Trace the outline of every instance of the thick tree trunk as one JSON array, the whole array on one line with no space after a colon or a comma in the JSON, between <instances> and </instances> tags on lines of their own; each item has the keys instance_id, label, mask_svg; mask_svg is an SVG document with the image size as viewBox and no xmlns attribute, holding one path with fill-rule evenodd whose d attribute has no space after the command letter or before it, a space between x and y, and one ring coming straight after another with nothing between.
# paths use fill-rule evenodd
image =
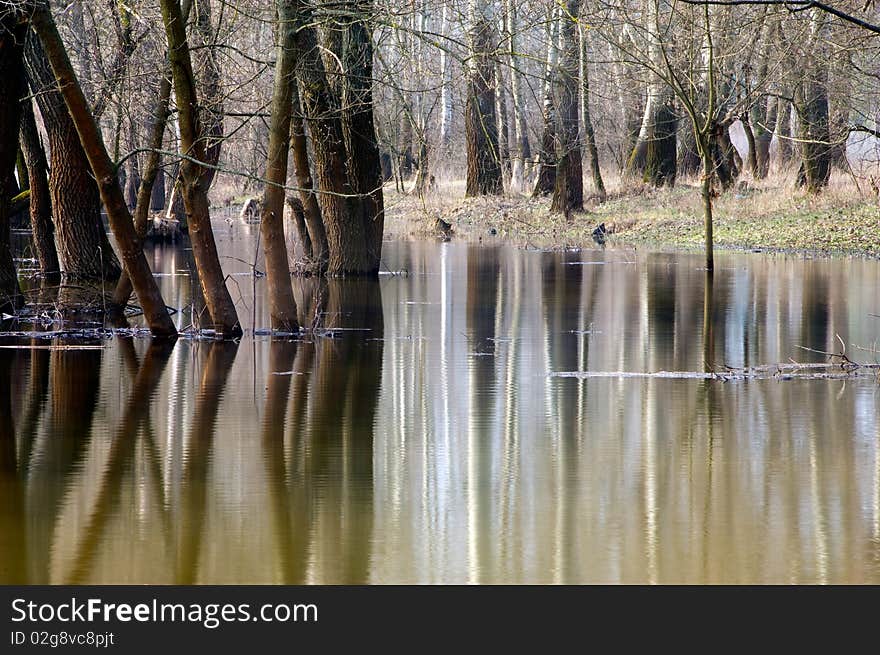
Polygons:
<instances>
[{"instance_id":1,"label":"thick tree trunk","mask_svg":"<svg viewBox=\"0 0 880 655\"><path fill-rule=\"evenodd\" d=\"M31 86L46 128L49 142L49 183L57 249L62 271L68 276L87 279L116 279L122 270L107 237L101 217L101 197L75 126L60 92L45 52L46 45L29 36L25 47L27 68Z\"/></svg>"},{"instance_id":2,"label":"thick tree trunk","mask_svg":"<svg viewBox=\"0 0 880 655\"><path fill-rule=\"evenodd\" d=\"M115 173L115 168L108 156L99 130L91 114L85 98L79 85L48 7L40 5L33 15L32 23L39 36L68 108L70 117L74 122L94 178L99 181L99 190L126 267L129 273L149 327L155 336L176 336L176 331L143 253Z\"/></svg>"},{"instance_id":3,"label":"thick tree trunk","mask_svg":"<svg viewBox=\"0 0 880 655\"><path fill-rule=\"evenodd\" d=\"M304 246L305 255L309 260L302 269L319 274L326 273L329 255L326 234L317 195L313 187L303 116L296 83L293 87L294 96L292 100L293 111L291 119L291 151L296 179L304 214L304 219L310 246L307 250Z\"/></svg>"},{"instance_id":4,"label":"thick tree trunk","mask_svg":"<svg viewBox=\"0 0 880 655\"><path fill-rule=\"evenodd\" d=\"M798 137L801 161L797 182L798 186L804 186L809 193L819 193L827 184L830 176L831 160L831 152L829 130L829 118L825 71L815 72L811 71L803 81L797 85L795 92L795 107L798 119Z\"/></svg>"},{"instance_id":5,"label":"thick tree trunk","mask_svg":"<svg viewBox=\"0 0 880 655\"><path fill-rule=\"evenodd\" d=\"M357 269L346 267L348 273L378 275L384 230L384 212L383 179L374 119L372 85L373 81L373 56L371 16L373 12L373 0L355 0L351 5L355 18L350 22L345 37L344 61L346 72L343 100L343 128L348 155L348 171L352 186L357 196L352 204L355 214L352 218L361 222L365 240L361 245L365 267ZM427 175L428 168L426 136L423 123L420 133L420 154L419 169L420 175Z\"/></svg>"},{"instance_id":6,"label":"thick tree trunk","mask_svg":"<svg viewBox=\"0 0 880 655\"><path fill-rule=\"evenodd\" d=\"M605 202L606 192L600 168L599 157L590 110L590 87L588 65L588 45L585 27L578 25L578 35L580 42L580 59L579 64L582 120L583 124L583 138L587 161L596 195L600 202Z\"/></svg>"},{"instance_id":7,"label":"thick tree trunk","mask_svg":"<svg viewBox=\"0 0 880 655\"><path fill-rule=\"evenodd\" d=\"M200 120L193 68L179 0L160 0L168 42L169 56L179 114L182 153L185 157L181 164L184 204L186 208L188 227L201 288L204 295L213 328L224 337L239 337L242 332L234 304L225 283L225 279L219 259L210 220L208 191L214 173L200 162L207 162L210 134L205 132Z\"/></svg>"},{"instance_id":8,"label":"thick tree trunk","mask_svg":"<svg viewBox=\"0 0 880 655\"><path fill-rule=\"evenodd\" d=\"M14 175L18 153L18 129L21 111L21 99L26 93L25 79L22 71L23 61L22 45L27 30L21 16L9 9L1 9L0 14L0 80L4 80L4 87L0 97L0 313L9 313L24 304L11 251L9 214L14 182Z\"/></svg>"},{"instance_id":9,"label":"thick tree trunk","mask_svg":"<svg viewBox=\"0 0 880 655\"><path fill-rule=\"evenodd\" d=\"M293 295L283 222L285 193L284 187L286 183L293 93L292 89L295 84L294 68L295 60L295 0L275 0L278 23L278 45L276 49L275 75L265 177L266 183L262 207L261 232L265 253L267 282L271 323L273 330L298 331L295 301Z\"/></svg>"},{"instance_id":10,"label":"thick tree trunk","mask_svg":"<svg viewBox=\"0 0 880 655\"><path fill-rule=\"evenodd\" d=\"M782 98L778 98L778 120L776 126L778 167L784 169L790 165L793 151L791 135L791 102Z\"/></svg>"},{"instance_id":11,"label":"thick tree trunk","mask_svg":"<svg viewBox=\"0 0 880 655\"><path fill-rule=\"evenodd\" d=\"M638 140L631 154L627 168L628 174L641 177L642 181L655 187L674 186L677 175L677 115L673 107L671 98L662 98L649 96Z\"/></svg>"},{"instance_id":12,"label":"thick tree trunk","mask_svg":"<svg viewBox=\"0 0 880 655\"><path fill-rule=\"evenodd\" d=\"M769 172L770 156L770 148L777 120L779 102L777 98L768 96L758 103L753 109L753 115L752 122L755 135L755 161L756 167L754 171L755 179L765 179Z\"/></svg>"},{"instance_id":13,"label":"thick tree trunk","mask_svg":"<svg viewBox=\"0 0 880 655\"><path fill-rule=\"evenodd\" d=\"M734 184L740 173L741 163L738 153L730 138L728 126L719 126L717 132L712 140L715 165L715 174L722 189L727 190Z\"/></svg>"},{"instance_id":14,"label":"thick tree trunk","mask_svg":"<svg viewBox=\"0 0 880 655\"><path fill-rule=\"evenodd\" d=\"M370 240L365 230L359 198L355 198L354 185L359 182L347 170L348 157L338 99L334 96L328 82L314 29L311 8L300 2L297 18L297 74L303 111L308 121L313 149L320 207L327 236L329 254L327 272L333 276L375 274L377 254L368 247Z\"/></svg>"},{"instance_id":15,"label":"thick tree trunk","mask_svg":"<svg viewBox=\"0 0 880 655\"><path fill-rule=\"evenodd\" d=\"M30 198L30 214L33 242L37 252L42 276L50 281L60 277L60 267L55 242L50 193L47 175L47 161L39 137L31 103L27 100L23 106L19 132L21 146L27 169L31 193Z\"/></svg>"},{"instance_id":16,"label":"thick tree trunk","mask_svg":"<svg viewBox=\"0 0 880 655\"><path fill-rule=\"evenodd\" d=\"M654 70L650 72L647 87L647 98L637 141L628 160L627 173L632 176L638 176L646 183L657 187L665 185L673 186L677 175L676 129L677 125L677 117L673 108L671 95L656 71L663 69L662 49L660 41L660 4L655 0L645 0L645 16L650 60Z\"/></svg>"},{"instance_id":17,"label":"thick tree trunk","mask_svg":"<svg viewBox=\"0 0 880 655\"><path fill-rule=\"evenodd\" d=\"M494 6L491 0L476 0L471 7L470 44L472 59L470 66L466 107L465 135L467 148L467 170L466 193L468 197L503 193L502 169L498 138L498 126L495 108L494 67L492 55L496 48Z\"/></svg>"},{"instance_id":18,"label":"thick tree trunk","mask_svg":"<svg viewBox=\"0 0 880 655\"><path fill-rule=\"evenodd\" d=\"M583 211L583 178L582 159L579 139L578 82L578 74L580 50L576 24L580 1L576 0L569 0L565 17L561 26L561 49L559 70L554 85L555 104L557 108L557 129L559 149L557 156L557 170L555 187L551 205L551 211L561 212L567 216L571 211Z\"/></svg>"},{"instance_id":19,"label":"thick tree trunk","mask_svg":"<svg viewBox=\"0 0 880 655\"><path fill-rule=\"evenodd\" d=\"M149 210L159 212L164 209L166 200L166 176L163 168L157 168L155 180L152 186L149 206Z\"/></svg>"}]
</instances>

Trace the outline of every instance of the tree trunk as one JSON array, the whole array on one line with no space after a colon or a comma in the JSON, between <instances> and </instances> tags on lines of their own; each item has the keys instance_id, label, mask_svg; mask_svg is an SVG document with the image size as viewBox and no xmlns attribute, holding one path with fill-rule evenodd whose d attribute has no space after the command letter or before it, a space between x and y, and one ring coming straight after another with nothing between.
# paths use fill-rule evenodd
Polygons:
<instances>
[{"instance_id":1,"label":"tree trunk","mask_svg":"<svg viewBox=\"0 0 880 655\"><path fill-rule=\"evenodd\" d=\"M496 61L494 65L495 75L494 79L496 103L496 115L498 123L499 151L503 176L507 176L508 183L511 168L510 157L510 149L507 101L502 65L500 61Z\"/></svg>"},{"instance_id":2,"label":"tree trunk","mask_svg":"<svg viewBox=\"0 0 880 655\"><path fill-rule=\"evenodd\" d=\"M129 273L149 327L155 336L176 336L176 331L143 253L115 173L115 167L108 157L99 129L91 114L49 10L45 5L39 5L32 18L33 27L39 36L68 108L69 115L75 125L94 178L99 181L99 190L126 267Z\"/></svg>"},{"instance_id":3,"label":"tree trunk","mask_svg":"<svg viewBox=\"0 0 880 655\"><path fill-rule=\"evenodd\" d=\"M800 171L798 175L798 186L804 186L809 193L819 193L827 184L830 176L831 154L829 130L829 118L825 71L811 72L807 74L806 79L799 83L795 91L795 105L798 121L798 137L801 155Z\"/></svg>"},{"instance_id":4,"label":"tree trunk","mask_svg":"<svg viewBox=\"0 0 880 655\"><path fill-rule=\"evenodd\" d=\"M378 275L384 230L384 212L383 179L374 117L372 87L373 81L373 56L371 16L375 13L373 0L355 0L351 6L355 17L350 23L346 32L344 61L346 72L343 101L343 128L348 155L348 174L357 197L352 204L356 215L351 218L360 221L365 239L359 246L365 252L357 257L366 263L362 268L347 266L343 269L351 274ZM423 123L420 134L420 142L424 159L419 162L420 174L428 172L426 136Z\"/></svg>"},{"instance_id":5,"label":"tree trunk","mask_svg":"<svg viewBox=\"0 0 880 655\"><path fill-rule=\"evenodd\" d=\"M730 138L728 126L719 126L712 140L715 165L715 174L722 189L727 190L734 184L740 173L741 163L738 153Z\"/></svg>"},{"instance_id":6,"label":"tree trunk","mask_svg":"<svg viewBox=\"0 0 880 655\"><path fill-rule=\"evenodd\" d=\"M754 173L755 179L765 179L769 172L770 154L770 147L777 120L779 101L774 97L767 96L753 108L753 123L755 135L755 151L756 157L755 161L756 167Z\"/></svg>"},{"instance_id":7,"label":"tree trunk","mask_svg":"<svg viewBox=\"0 0 880 655\"><path fill-rule=\"evenodd\" d=\"M14 263L10 241L9 210L13 191L14 175L18 153L18 129L21 111L21 99L26 93L25 79L22 71L23 59L22 45L26 32L26 26L22 17L12 10L0 10L0 79L4 80L4 87L0 97L0 313L10 313L22 305L23 300Z\"/></svg>"},{"instance_id":8,"label":"tree trunk","mask_svg":"<svg viewBox=\"0 0 880 655\"><path fill-rule=\"evenodd\" d=\"M548 20L546 34L548 40L546 65L545 63L543 86L542 133L537 165L537 177L532 195L534 197L546 196L553 192L555 186L557 161L555 144L556 136L555 132L556 124L553 90L554 77L557 73L556 69L558 53L558 41L559 19L557 10L551 9L548 13Z\"/></svg>"},{"instance_id":9,"label":"tree trunk","mask_svg":"<svg viewBox=\"0 0 880 655\"><path fill-rule=\"evenodd\" d=\"M200 162L207 161L210 135L202 127L191 59L179 0L160 0L168 42L169 58L178 108L181 137L181 151L185 158L181 164L184 203L186 210L189 233L200 282L214 331L225 337L241 336L242 332L234 304L227 288L217 252L210 220L208 191L214 173Z\"/></svg>"},{"instance_id":10,"label":"tree trunk","mask_svg":"<svg viewBox=\"0 0 880 655\"><path fill-rule=\"evenodd\" d=\"M503 193L502 169L498 141L498 129L495 108L494 67L491 54L496 50L494 7L492 0L475 0L471 5L470 28L470 46L472 57L470 65L466 111L465 135L467 148L467 168L466 197Z\"/></svg>"},{"instance_id":11,"label":"tree trunk","mask_svg":"<svg viewBox=\"0 0 880 655\"><path fill-rule=\"evenodd\" d=\"M31 193L30 198L30 216L34 246L37 252L42 276L48 280L55 280L60 277L60 267L55 243L50 194L47 176L47 164L35 121L31 101L25 101L22 112L19 132L21 146L27 169Z\"/></svg>"},{"instance_id":12,"label":"tree trunk","mask_svg":"<svg viewBox=\"0 0 880 655\"><path fill-rule=\"evenodd\" d=\"M656 187L666 185L673 186L677 175L676 129L677 117L672 107L672 99L669 91L655 71L663 70L662 47L660 41L660 8L657 0L645 0L645 11L649 56L653 70L649 74L647 89L647 97L637 142L628 160L627 173L632 176L640 176L644 182Z\"/></svg>"},{"instance_id":13,"label":"tree trunk","mask_svg":"<svg viewBox=\"0 0 880 655\"><path fill-rule=\"evenodd\" d=\"M261 232L265 253L270 315L272 329L292 332L298 330L295 301L293 295L283 222L285 189L287 174L292 104L292 88L295 84L294 70L295 56L295 0L276 0L278 43L276 50L275 74L265 178L266 182L261 215Z\"/></svg>"},{"instance_id":14,"label":"tree trunk","mask_svg":"<svg viewBox=\"0 0 880 655\"><path fill-rule=\"evenodd\" d=\"M166 176L163 168L157 168L154 184L152 186L149 206L149 210L159 212L164 209L166 200Z\"/></svg>"},{"instance_id":15,"label":"tree trunk","mask_svg":"<svg viewBox=\"0 0 880 655\"><path fill-rule=\"evenodd\" d=\"M782 98L778 98L778 121L776 125L777 147L777 152L778 166L783 169L789 166L792 158L792 145L790 123L791 125L791 102Z\"/></svg>"},{"instance_id":16,"label":"tree trunk","mask_svg":"<svg viewBox=\"0 0 880 655\"><path fill-rule=\"evenodd\" d=\"M116 279L122 270L107 237L101 217L101 196L75 126L59 90L45 51L47 45L30 36L25 47L27 68L31 86L46 128L49 142L49 183L57 249L62 271L69 277L88 279Z\"/></svg>"},{"instance_id":17,"label":"tree trunk","mask_svg":"<svg viewBox=\"0 0 880 655\"><path fill-rule=\"evenodd\" d=\"M149 132L148 153L134 204L135 208L133 219L136 232L141 243L146 236L149 226L149 212L157 199L155 191L158 187L161 191L161 202L158 207L160 211L164 206L164 173L160 167L161 161L160 149L161 150L167 123L170 114L169 107L172 82L169 62L167 60L158 89L157 99L149 120ZM114 291L113 302L119 308L127 303L132 291L132 287L128 272L124 270ZM182 13L185 21L188 18L191 6L191 0L184 0L182 4Z\"/></svg>"},{"instance_id":18,"label":"tree trunk","mask_svg":"<svg viewBox=\"0 0 880 655\"><path fill-rule=\"evenodd\" d=\"M606 200L606 192L600 168L599 157L590 110L590 87L588 65L588 45L586 32L583 26L578 26L580 45L580 77L581 105L584 141L584 148L586 152L588 165L596 195L600 203Z\"/></svg>"},{"instance_id":19,"label":"tree trunk","mask_svg":"<svg viewBox=\"0 0 880 655\"><path fill-rule=\"evenodd\" d=\"M749 168L754 178L757 178L758 163L757 162L756 137L751 125L749 113L744 113L741 119L741 123L746 136L748 147L748 156Z\"/></svg>"},{"instance_id":20,"label":"tree trunk","mask_svg":"<svg viewBox=\"0 0 880 655\"><path fill-rule=\"evenodd\" d=\"M445 153L448 149L451 141L453 113L452 94L452 72L446 47L442 47L440 51L441 90L440 107L441 120L440 125L440 145ZM440 34L446 36L449 28L448 14L450 10L449 2L444 2L442 12Z\"/></svg>"},{"instance_id":21,"label":"tree trunk","mask_svg":"<svg viewBox=\"0 0 880 655\"><path fill-rule=\"evenodd\" d=\"M561 49L559 70L554 81L554 93L557 110L557 129L559 149L557 156L557 170L555 187L550 211L560 212L568 216L571 211L583 211L583 180L582 159L579 139L578 84L578 73L580 50L576 24L580 0L569 0L565 16L561 26Z\"/></svg>"},{"instance_id":22,"label":"tree trunk","mask_svg":"<svg viewBox=\"0 0 880 655\"><path fill-rule=\"evenodd\" d=\"M304 219L310 246L307 250L304 246L304 254L309 260L300 269L322 275L327 269L329 255L326 234L317 195L313 187L303 116L296 83L294 84L292 101L293 111L291 119L291 151L296 179L304 214Z\"/></svg>"},{"instance_id":23,"label":"tree trunk","mask_svg":"<svg viewBox=\"0 0 880 655\"><path fill-rule=\"evenodd\" d=\"M347 153L338 103L329 85L318 45L317 35L312 25L312 12L308 6L300 4L297 19L297 74L303 111L307 119L314 153L315 171L320 194L318 198L328 242L328 274L341 275L368 270L368 264L364 247L366 240L362 223L354 218L350 201L354 194L346 168Z\"/></svg>"},{"instance_id":24,"label":"tree trunk","mask_svg":"<svg viewBox=\"0 0 880 655\"><path fill-rule=\"evenodd\" d=\"M701 194L704 214L705 254L705 265L707 271L714 271L713 211L713 194L712 185L714 162L712 155L713 147L710 136L708 143L703 143L701 148L702 172Z\"/></svg>"},{"instance_id":25,"label":"tree trunk","mask_svg":"<svg viewBox=\"0 0 880 655\"><path fill-rule=\"evenodd\" d=\"M527 126L525 118L525 105L523 93L523 73L520 67L520 60L518 46L519 28L517 14L517 4L512 0L505 0L505 11L506 29L510 52L509 57L511 92L511 101L513 114L514 134L514 142L511 151L512 164L511 169L511 188L517 191L522 191L526 162L531 159L531 153Z\"/></svg>"}]
</instances>

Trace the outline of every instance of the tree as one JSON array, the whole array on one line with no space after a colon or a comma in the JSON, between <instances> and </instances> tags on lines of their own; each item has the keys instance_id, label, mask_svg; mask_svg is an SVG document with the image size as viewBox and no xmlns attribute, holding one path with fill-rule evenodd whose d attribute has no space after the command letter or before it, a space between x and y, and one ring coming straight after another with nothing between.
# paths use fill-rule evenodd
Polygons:
<instances>
[{"instance_id":1,"label":"tree","mask_svg":"<svg viewBox=\"0 0 880 655\"><path fill-rule=\"evenodd\" d=\"M21 306L23 301L15 268L9 237L10 233L9 217L18 147L18 128L21 109L20 100L26 91L22 71L22 45L26 31L26 24L21 14L10 8L0 5L0 78L5 81L4 91L0 96L0 312L9 313Z\"/></svg>"},{"instance_id":2,"label":"tree","mask_svg":"<svg viewBox=\"0 0 880 655\"><path fill-rule=\"evenodd\" d=\"M101 195L90 168L89 160L80 141L75 123L71 116L47 56L46 44L30 35L25 47L28 78L47 131L49 150L49 183L55 235L61 268L65 275L74 278L115 280L122 271L107 237L101 217Z\"/></svg>"},{"instance_id":3,"label":"tree","mask_svg":"<svg viewBox=\"0 0 880 655\"><path fill-rule=\"evenodd\" d=\"M467 149L467 173L466 196L474 196L498 194L503 191L502 170L498 139L494 82L495 78L492 54L496 49L495 6L493 0L472 0L470 6L470 22L469 43L472 59L468 75L468 89L465 126Z\"/></svg>"},{"instance_id":4,"label":"tree","mask_svg":"<svg viewBox=\"0 0 880 655\"><path fill-rule=\"evenodd\" d=\"M208 190L213 179L213 170L207 163L210 148L215 145L200 116L195 78L179 0L161 0L162 15L168 41L169 58L177 103L182 152L181 175L189 231L200 284L205 299L213 330L225 337L238 337L242 332L234 304L227 288L217 252L210 220Z\"/></svg>"},{"instance_id":5,"label":"tree","mask_svg":"<svg viewBox=\"0 0 880 655\"><path fill-rule=\"evenodd\" d=\"M583 23L578 23L578 34L580 42L580 97L583 132L583 144L586 154L594 189L599 202L604 202L606 197L606 191L600 168L599 156L590 109L590 87L588 65L588 46L587 31Z\"/></svg>"},{"instance_id":6,"label":"tree","mask_svg":"<svg viewBox=\"0 0 880 655\"><path fill-rule=\"evenodd\" d=\"M60 277L60 266L55 241L50 192L47 176L47 161L38 133L32 106L29 101L23 101L20 120L19 133L20 144L26 166L30 192L30 215L33 241L38 257L42 276L48 280L54 280Z\"/></svg>"},{"instance_id":7,"label":"tree","mask_svg":"<svg viewBox=\"0 0 880 655\"><path fill-rule=\"evenodd\" d=\"M126 267L148 324L154 336L176 336L176 330L144 256L119 184L115 166L110 160L98 129L77 79L47 4L39 2L32 16L32 24L39 37L78 134L81 145L86 155L91 171L98 183L99 190Z\"/></svg>"},{"instance_id":8,"label":"tree","mask_svg":"<svg viewBox=\"0 0 880 655\"><path fill-rule=\"evenodd\" d=\"M582 161L579 137L579 121L578 100L580 93L578 86L579 74L580 48L578 34L578 20L580 0L569 0L561 18L560 36L561 46L559 69L554 78L554 97L556 109L558 145L556 178L551 210L568 214L573 211L583 211L583 178Z\"/></svg>"},{"instance_id":9,"label":"tree","mask_svg":"<svg viewBox=\"0 0 880 655\"><path fill-rule=\"evenodd\" d=\"M265 178L266 182L262 207L261 230L265 252L270 318L274 330L297 331L296 304L293 295L283 223L285 193L284 186L286 182L293 94L292 90L296 82L294 71L296 27L295 0L276 0L278 43L276 51L275 76L272 110Z\"/></svg>"},{"instance_id":10,"label":"tree","mask_svg":"<svg viewBox=\"0 0 880 655\"><path fill-rule=\"evenodd\" d=\"M532 158L525 115L524 87L523 72L520 67L518 7L514 0L504 0L506 31L506 36L510 51L509 56L511 99L513 114L514 135L512 153L511 187L516 190L522 189L526 163Z\"/></svg>"},{"instance_id":11,"label":"tree","mask_svg":"<svg viewBox=\"0 0 880 655\"><path fill-rule=\"evenodd\" d=\"M677 152L676 148L677 118L672 105L672 90L663 80L660 73L664 65L663 53L665 36L661 32L661 12L659 0L645 0L645 29L647 45L647 62L649 66L646 99L638 138L627 164L627 172L631 175L641 177L644 182L656 187L674 185L677 173Z\"/></svg>"}]
</instances>

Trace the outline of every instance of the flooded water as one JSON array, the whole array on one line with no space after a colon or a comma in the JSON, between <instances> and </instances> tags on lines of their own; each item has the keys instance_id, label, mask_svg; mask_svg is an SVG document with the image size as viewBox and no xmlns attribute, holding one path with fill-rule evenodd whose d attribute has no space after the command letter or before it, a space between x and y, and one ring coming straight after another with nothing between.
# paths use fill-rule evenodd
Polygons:
<instances>
[{"instance_id":1,"label":"flooded water","mask_svg":"<svg viewBox=\"0 0 880 655\"><path fill-rule=\"evenodd\" d=\"M38 583L880 583L880 393L875 379L714 381L698 379L553 377L552 373L586 371L700 371L789 361L824 361L809 350L840 351L840 335L851 358L868 362L880 333L880 264L873 261L720 253L710 290L698 255L589 250L548 252L458 243L386 242L384 265L406 275L383 275L379 281L296 281L304 321L320 328L313 338L271 341L266 335L265 280L252 277L257 228L222 223L220 242L248 336L236 344L181 339L172 345L122 337L88 342L91 348L63 349L64 340L3 339L0 357L0 582ZM184 249L157 246L151 260L180 327L192 324L200 306Z\"/></svg>"}]
</instances>

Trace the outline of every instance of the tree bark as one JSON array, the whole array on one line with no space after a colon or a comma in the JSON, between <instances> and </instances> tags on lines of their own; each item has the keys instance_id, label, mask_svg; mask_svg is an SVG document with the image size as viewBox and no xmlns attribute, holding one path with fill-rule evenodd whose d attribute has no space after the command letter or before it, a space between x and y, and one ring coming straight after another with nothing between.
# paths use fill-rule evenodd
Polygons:
<instances>
[{"instance_id":1,"label":"tree bark","mask_svg":"<svg viewBox=\"0 0 880 655\"><path fill-rule=\"evenodd\" d=\"M20 142L27 169L31 193L30 198L30 214L33 242L37 252L42 276L48 280L55 280L60 277L60 267L55 242L50 192L47 176L47 161L38 133L32 106L29 100L24 102L19 128Z\"/></svg>"},{"instance_id":2,"label":"tree bark","mask_svg":"<svg viewBox=\"0 0 880 655\"><path fill-rule=\"evenodd\" d=\"M769 172L770 156L770 148L777 121L779 101L774 97L767 96L753 108L753 115L752 122L755 134L755 161L756 167L754 173L755 179L765 179Z\"/></svg>"},{"instance_id":3,"label":"tree bark","mask_svg":"<svg viewBox=\"0 0 880 655\"><path fill-rule=\"evenodd\" d=\"M218 255L211 225L208 192L214 174L210 167L202 163L208 161L211 135L202 126L189 47L179 0L161 0L161 8L168 41L169 57L178 109L182 151L181 174L188 227L201 288L204 295L213 328L222 337L238 337L242 332L234 304L227 288Z\"/></svg>"},{"instance_id":4,"label":"tree bark","mask_svg":"<svg viewBox=\"0 0 880 655\"><path fill-rule=\"evenodd\" d=\"M511 187L518 191L522 190L526 163L532 158L525 115L525 104L523 94L523 73L520 67L518 44L518 23L517 4L512 0L505 0L505 19L507 27L506 32L510 50L509 57L511 92L511 101L513 114L514 134L514 143L511 152L512 163L511 170Z\"/></svg>"},{"instance_id":5,"label":"tree bark","mask_svg":"<svg viewBox=\"0 0 880 655\"><path fill-rule=\"evenodd\" d=\"M786 168L791 162L792 157L791 122L791 102L782 98L778 98L778 120L776 125L777 147L777 157L780 168Z\"/></svg>"},{"instance_id":6,"label":"tree bark","mask_svg":"<svg viewBox=\"0 0 880 655\"><path fill-rule=\"evenodd\" d=\"M326 272L329 258L326 232L316 191L314 190L302 112L296 83L294 84L292 101L293 111L291 118L291 151L296 179L304 214L304 219L310 246L306 255L310 260L304 270L322 274Z\"/></svg>"},{"instance_id":7,"label":"tree bark","mask_svg":"<svg viewBox=\"0 0 880 655\"><path fill-rule=\"evenodd\" d=\"M648 54L653 70L649 72L649 78L647 86L647 97L637 142L629 158L626 171L629 175L641 177L644 182L656 187L666 185L673 186L677 175L676 129L677 117L672 107L671 94L655 71L663 69L662 48L660 40L660 7L657 0L645 0L645 11L648 47Z\"/></svg>"},{"instance_id":8,"label":"tree bark","mask_svg":"<svg viewBox=\"0 0 880 655\"><path fill-rule=\"evenodd\" d=\"M502 169L499 148L497 119L495 110L494 65L491 54L496 50L493 0L474 0L471 7L469 42L472 56L469 74L466 113L465 134L467 149L467 170L466 197L499 194L503 191Z\"/></svg>"},{"instance_id":9,"label":"tree bark","mask_svg":"<svg viewBox=\"0 0 880 655\"><path fill-rule=\"evenodd\" d=\"M29 80L47 131L49 146L49 183L56 242L61 268L65 275L75 278L116 280L121 271L119 263L107 237L101 216L101 195L91 172L89 159L81 143L73 120L58 85L47 57L48 45L31 36L27 40L25 48Z\"/></svg>"},{"instance_id":10,"label":"tree bark","mask_svg":"<svg viewBox=\"0 0 880 655\"><path fill-rule=\"evenodd\" d=\"M347 167L348 156L338 98L334 96L328 82L313 23L311 7L300 0L297 15L297 75L303 111L308 121L314 156L320 207L328 242L328 274L335 276L371 274L376 272L373 255L367 247L368 239L359 208L354 207L355 191Z\"/></svg>"},{"instance_id":11,"label":"tree bark","mask_svg":"<svg viewBox=\"0 0 880 655\"><path fill-rule=\"evenodd\" d=\"M61 39L47 6L41 3L33 14L32 21L35 30L39 36L68 108L70 117L75 125L93 175L99 182L99 190L126 267L129 273L147 322L154 336L176 336L176 331L143 253L121 191L114 166L108 156L99 130L91 114L82 90L79 86Z\"/></svg>"},{"instance_id":12,"label":"tree bark","mask_svg":"<svg viewBox=\"0 0 880 655\"><path fill-rule=\"evenodd\" d=\"M578 84L578 73L580 50L576 24L579 10L580 0L569 0L561 27L561 49L559 71L555 77L554 92L557 111L557 124L558 144L556 181L550 211L560 212L566 215L573 211L583 211L583 180L582 159L579 139Z\"/></svg>"},{"instance_id":13,"label":"tree bark","mask_svg":"<svg viewBox=\"0 0 880 655\"><path fill-rule=\"evenodd\" d=\"M159 84L156 102L149 120L149 133L148 152L136 197L133 219L136 232L141 243L146 236L149 226L149 211L156 208L160 211L164 206L164 173L160 167L161 161L160 151L162 147L166 127L170 113L169 107L172 83L170 65L166 58L163 74ZM114 304L121 307L127 303L132 291L132 287L128 272L124 270L114 292L113 300ZM181 6L184 21L189 15L192 0L184 0ZM161 193L161 203L157 195L157 188Z\"/></svg>"},{"instance_id":14,"label":"tree bark","mask_svg":"<svg viewBox=\"0 0 880 655\"><path fill-rule=\"evenodd\" d=\"M542 131L537 166L537 177L533 191L532 196L539 197L551 194L555 187L557 161L556 160L555 135L556 123L553 90L554 77L557 73L558 41L559 18L557 9L551 9L548 13L548 20L546 34L548 41L543 86Z\"/></svg>"},{"instance_id":15,"label":"tree bark","mask_svg":"<svg viewBox=\"0 0 880 655\"><path fill-rule=\"evenodd\" d=\"M600 203L606 200L606 191L600 168L599 157L590 110L590 87L588 65L588 45L586 32L583 26L579 24L580 53L581 107L583 127L583 141L594 189Z\"/></svg>"},{"instance_id":16,"label":"tree bark","mask_svg":"<svg viewBox=\"0 0 880 655\"><path fill-rule=\"evenodd\" d=\"M276 0L278 43L276 50L275 74L265 178L266 182L262 207L261 232L265 253L267 282L271 325L274 330L294 331L298 330L295 301L293 295L283 222L285 193L284 187L286 183L293 93L292 88L295 84L294 68L295 62L295 0Z\"/></svg>"},{"instance_id":17,"label":"tree bark","mask_svg":"<svg viewBox=\"0 0 880 655\"><path fill-rule=\"evenodd\" d=\"M347 268L348 272L369 275L378 275L384 230L384 209L383 180L378 142L375 127L372 90L373 78L373 53L371 15L373 11L373 0L355 0L351 5L354 18L349 25L345 37L344 61L346 72L343 99L343 130L348 156L348 171L353 189L357 196L352 204L356 215L352 219L361 223L365 240L361 246L364 250L364 268L354 270ZM425 159L419 162L420 174L427 174L427 143L423 123L420 134L420 142Z\"/></svg>"},{"instance_id":18,"label":"tree bark","mask_svg":"<svg viewBox=\"0 0 880 655\"><path fill-rule=\"evenodd\" d=\"M10 313L22 305L23 300L13 259L10 240L10 202L13 194L14 176L18 154L18 129L21 111L21 98L25 95L26 89L22 72L23 59L22 44L27 30L22 17L10 9L2 9L0 13L0 79L4 80L4 88L0 96L0 313Z\"/></svg>"},{"instance_id":19,"label":"tree bark","mask_svg":"<svg viewBox=\"0 0 880 655\"><path fill-rule=\"evenodd\" d=\"M797 182L798 186L804 186L809 193L818 193L828 184L831 165L831 149L830 145L828 99L825 81L825 71L809 71L805 79L797 85L795 92L795 107L798 119L798 137L801 156L801 162Z\"/></svg>"}]
</instances>

